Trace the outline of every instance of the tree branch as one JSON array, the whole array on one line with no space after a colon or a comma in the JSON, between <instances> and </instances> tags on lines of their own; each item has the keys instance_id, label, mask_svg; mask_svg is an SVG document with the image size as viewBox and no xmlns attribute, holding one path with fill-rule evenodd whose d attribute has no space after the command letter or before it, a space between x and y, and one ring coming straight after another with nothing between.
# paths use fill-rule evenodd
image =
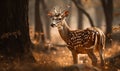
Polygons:
<instances>
[{"instance_id":1,"label":"tree branch","mask_svg":"<svg viewBox=\"0 0 120 71\"><path fill-rule=\"evenodd\" d=\"M85 14L88 18L90 22L90 24L93 28L94 26L93 22L90 16L80 5L78 0L72 0L78 9ZM77 1L78 1L78 2L77 3Z\"/></svg>"}]
</instances>

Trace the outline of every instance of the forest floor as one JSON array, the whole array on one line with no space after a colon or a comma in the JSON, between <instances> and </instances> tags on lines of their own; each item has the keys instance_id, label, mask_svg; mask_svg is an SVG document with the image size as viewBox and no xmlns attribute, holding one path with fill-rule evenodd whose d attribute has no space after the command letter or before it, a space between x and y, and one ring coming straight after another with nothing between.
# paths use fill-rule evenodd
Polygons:
<instances>
[{"instance_id":1,"label":"forest floor","mask_svg":"<svg viewBox=\"0 0 120 71\"><path fill-rule=\"evenodd\" d=\"M70 51L66 48L68 47L64 47L58 46L52 47L48 49L49 48L43 49L39 48L39 45L34 51L33 49L33 54L37 62L35 63L25 63L27 62L21 63L15 63L10 65L10 63L7 67L7 64L5 65L0 66L1 67L5 68L3 69L0 68L0 71L120 71L120 44L118 42L114 42L112 46L109 47L111 48L106 49L105 52L105 60L106 62L104 67L102 68L100 67L100 63L98 63L98 66L93 66L91 65L91 61L88 57L87 55L78 55L80 56L79 60L79 64L73 64L72 60L72 56Z\"/></svg>"}]
</instances>

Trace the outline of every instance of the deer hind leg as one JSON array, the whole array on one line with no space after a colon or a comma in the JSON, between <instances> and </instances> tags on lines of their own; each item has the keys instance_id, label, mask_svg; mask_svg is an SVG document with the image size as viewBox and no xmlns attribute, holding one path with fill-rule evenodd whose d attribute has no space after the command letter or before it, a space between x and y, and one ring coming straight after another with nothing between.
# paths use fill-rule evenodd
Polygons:
<instances>
[{"instance_id":1,"label":"deer hind leg","mask_svg":"<svg viewBox=\"0 0 120 71\"><path fill-rule=\"evenodd\" d=\"M97 59L93 51L93 49L89 49L91 50L87 50L87 53L92 62L92 65L96 66L97 64Z\"/></svg>"},{"instance_id":2,"label":"deer hind leg","mask_svg":"<svg viewBox=\"0 0 120 71\"><path fill-rule=\"evenodd\" d=\"M103 50L101 49L99 49L99 54L101 62L101 66L104 66L104 62L103 55Z\"/></svg>"},{"instance_id":3,"label":"deer hind leg","mask_svg":"<svg viewBox=\"0 0 120 71\"><path fill-rule=\"evenodd\" d=\"M74 64L77 64L78 62L78 54L74 51L72 51L73 60Z\"/></svg>"},{"instance_id":4,"label":"deer hind leg","mask_svg":"<svg viewBox=\"0 0 120 71\"><path fill-rule=\"evenodd\" d=\"M99 53L100 58L101 62L101 66L104 66L104 55L103 51L104 51L102 47L100 46L98 51Z\"/></svg>"},{"instance_id":5,"label":"deer hind leg","mask_svg":"<svg viewBox=\"0 0 120 71\"><path fill-rule=\"evenodd\" d=\"M99 49L98 50L101 62L101 66L104 66L104 62L105 64L104 59L104 54L105 42L105 36L103 35L101 39L101 43L99 43L98 47Z\"/></svg>"}]
</instances>

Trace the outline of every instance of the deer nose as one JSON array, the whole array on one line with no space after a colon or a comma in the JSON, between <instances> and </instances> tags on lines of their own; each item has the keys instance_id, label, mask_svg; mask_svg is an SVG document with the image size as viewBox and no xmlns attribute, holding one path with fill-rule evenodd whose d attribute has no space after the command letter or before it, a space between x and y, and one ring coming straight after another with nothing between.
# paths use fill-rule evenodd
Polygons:
<instances>
[{"instance_id":1,"label":"deer nose","mask_svg":"<svg viewBox=\"0 0 120 71\"><path fill-rule=\"evenodd\" d=\"M55 23L54 25L52 22L51 27L55 27Z\"/></svg>"}]
</instances>

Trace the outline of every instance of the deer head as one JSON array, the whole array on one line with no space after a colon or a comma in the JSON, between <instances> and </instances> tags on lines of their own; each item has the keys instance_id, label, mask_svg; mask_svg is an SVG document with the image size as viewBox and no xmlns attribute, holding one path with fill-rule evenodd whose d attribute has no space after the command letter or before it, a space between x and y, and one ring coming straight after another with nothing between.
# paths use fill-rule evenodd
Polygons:
<instances>
[{"instance_id":1,"label":"deer head","mask_svg":"<svg viewBox=\"0 0 120 71\"><path fill-rule=\"evenodd\" d=\"M54 27L56 26L57 28L58 24L59 26L61 22L67 17L69 12L67 10L61 11L61 8L58 12L54 7L54 11L53 12L49 12L48 15L51 19L51 23L52 21L51 26Z\"/></svg>"}]
</instances>

